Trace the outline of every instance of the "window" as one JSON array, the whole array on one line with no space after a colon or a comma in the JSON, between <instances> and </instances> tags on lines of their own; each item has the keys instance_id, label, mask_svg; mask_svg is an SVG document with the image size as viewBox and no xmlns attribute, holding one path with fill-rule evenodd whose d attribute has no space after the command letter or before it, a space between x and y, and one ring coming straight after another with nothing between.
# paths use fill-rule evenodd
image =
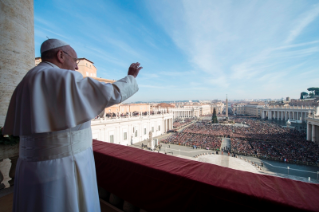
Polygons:
<instances>
[{"instance_id":1,"label":"window","mask_svg":"<svg viewBox=\"0 0 319 212\"><path fill-rule=\"evenodd\" d=\"M127 132L124 132L124 140L127 140Z\"/></svg>"},{"instance_id":2,"label":"window","mask_svg":"<svg viewBox=\"0 0 319 212\"><path fill-rule=\"evenodd\" d=\"M154 127L152 127L152 132L154 132Z\"/></svg>"},{"instance_id":3,"label":"window","mask_svg":"<svg viewBox=\"0 0 319 212\"><path fill-rule=\"evenodd\" d=\"M135 132L135 137L137 137L137 129Z\"/></svg>"},{"instance_id":4,"label":"window","mask_svg":"<svg viewBox=\"0 0 319 212\"><path fill-rule=\"evenodd\" d=\"M110 135L110 143L114 143L114 135Z\"/></svg>"},{"instance_id":5,"label":"window","mask_svg":"<svg viewBox=\"0 0 319 212\"><path fill-rule=\"evenodd\" d=\"M144 135L146 135L146 128L144 128Z\"/></svg>"},{"instance_id":6,"label":"window","mask_svg":"<svg viewBox=\"0 0 319 212\"><path fill-rule=\"evenodd\" d=\"M158 129L160 132L160 126L159 124Z\"/></svg>"},{"instance_id":7,"label":"window","mask_svg":"<svg viewBox=\"0 0 319 212\"><path fill-rule=\"evenodd\" d=\"M88 72L86 72L86 76L89 76Z\"/></svg>"}]
</instances>

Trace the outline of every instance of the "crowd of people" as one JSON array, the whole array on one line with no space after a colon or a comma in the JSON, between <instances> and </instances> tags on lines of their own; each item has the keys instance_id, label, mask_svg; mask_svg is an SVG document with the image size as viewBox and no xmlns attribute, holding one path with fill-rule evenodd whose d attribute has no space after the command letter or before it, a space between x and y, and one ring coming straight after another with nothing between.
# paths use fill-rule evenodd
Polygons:
<instances>
[{"instance_id":1,"label":"crowd of people","mask_svg":"<svg viewBox=\"0 0 319 212\"><path fill-rule=\"evenodd\" d=\"M173 134L162 142L167 143L172 143L182 145L197 146L197 147L213 149L219 149L221 145L221 137L230 137L231 141L231 151L237 154L252 155L269 159L302 164L315 165L319 165L319 148L317 144L306 140L306 134L304 133L288 127L283 127L276 124L265 121L245 118L235 118L234 121L244 125L214 125L207 121L198 122L184 129L183 132Z\"/></svg>"},{"instance_id":2,"label":"crowd of people","mask_svg":"<svg viewBox=\"0 0 319 212\"><path fill-rule=\"evenodd\" d=\"M193 120L191 119L187 118L183 120L178 120L174 121L173 126L173 128L179 128L185 126L191 122Z\"/></svg>"},{"instance_id":3,"label":"crowd of people","mask_svg":"<svg viewBox=\"0 0 319 212\"><path fill-rule=\"evenodd\" d=\"M214 149L219 149L221 144L221 138L219 138L199 133L178 132L177 132L161 142L163 143L167 143L179 145L183 145L190 146L194 148Z\"/></svg>"}]
</instances>

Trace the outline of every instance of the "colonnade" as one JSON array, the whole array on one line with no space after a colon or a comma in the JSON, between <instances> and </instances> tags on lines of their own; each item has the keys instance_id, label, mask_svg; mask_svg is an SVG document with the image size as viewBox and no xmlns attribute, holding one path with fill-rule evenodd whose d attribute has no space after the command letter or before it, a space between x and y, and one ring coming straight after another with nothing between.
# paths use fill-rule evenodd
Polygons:
<instances>
[{"instance_id":1,"label":"colonnade","mask_svg":"<svg viewBox=\"0 0 319 212\"><path fill-rule=\"evenodd\" d=\"M287 121L288 119L293 120L298 120L304 122L305 122L307 117L311 114L314 114L316 111L316 109L317 108L308 106L309 107L297 107L291 106L293 107L267 107L264 109L263 109L261 118L264 119L268 117L268 120L283 120Z\"/></svg>"},{"instance_id":2,"label":"colonnade","mask_svg":"<svg viewBox=\"0 0 319 212\"><path fill-rule=\"evenodd\" d=\"M200 110L198 109L193 109L177 108L173 108L175 109L170 109L170 113L171 112L173 113L173 117L174 119L179 118L186 118L199 117L200 113Z\"/></svg>"},{"instance_id":3,"label":"colonnade","mask_svg":"<svg viewBox=\"0 0 319 212\"><path fill-rule=\"evenodd\" d=\"M307 140L319 144L319 117L312 116L314 117L308 117L307 120Z\"/></svg>"}]
</instances>

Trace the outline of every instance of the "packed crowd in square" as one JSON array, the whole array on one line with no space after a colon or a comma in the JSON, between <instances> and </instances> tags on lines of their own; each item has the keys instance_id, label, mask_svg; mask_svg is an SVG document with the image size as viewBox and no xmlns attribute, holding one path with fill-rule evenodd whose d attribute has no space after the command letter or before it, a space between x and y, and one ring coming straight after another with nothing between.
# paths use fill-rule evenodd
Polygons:
<instances>
[{"instance_id":1,"label":"packed crowd in square","mask_svg":"<svg viewBox=\"0 0 319 212\"><path fill-rule=\"evenodd\" d=\"M187 118L183 120L182 119L174 121L173 126L173 128L177 129L178 128L185 126L191 122L193 120L191 119Z\"/></svg>"},{"instance_id":2,"label":"packed crowd in square","mask_svg":"<svg viewBox=\"0 0 319 212\"><path fill-rule=\"evenodd\" d=\"M306 140L306 134L291 128L286 128L270 122L244 118L234 118L234 122L244 124L249 127L241 127L233 125L213 125L208 121L197 122L181 131L173 134L162 142L180 145L194 146L206 149L220 149L221 143L223 137L229 137L231 140L231 151L237 154L256 156L279 161L312 165L319 165L319 148L317 144Z\"/></svg>"}]
</instances>

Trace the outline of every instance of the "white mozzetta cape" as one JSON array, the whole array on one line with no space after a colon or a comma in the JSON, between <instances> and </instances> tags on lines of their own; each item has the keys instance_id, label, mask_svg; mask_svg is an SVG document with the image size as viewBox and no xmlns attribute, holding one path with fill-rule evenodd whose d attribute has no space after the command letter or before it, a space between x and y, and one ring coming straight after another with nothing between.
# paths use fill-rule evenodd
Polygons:
<instances>
[{"instance_id":1,"label":"white mozzetta cape","mask_svg":"<svg viewBox=\"0 0 319 212\"><path fill-rule=\"evenodd\" d=\"M112 84L100 82L89 77L85 78L79 72L57 68L53 65L48 63L42 62L37 66L30 70L16 88L11 98L3 131L4 134L15 135L26 135L63 130L77 126L92 119L102 112L107 107L124 101L138 91L138 87L134 76L128 76Z\"/></svg>"}]
</instances>

